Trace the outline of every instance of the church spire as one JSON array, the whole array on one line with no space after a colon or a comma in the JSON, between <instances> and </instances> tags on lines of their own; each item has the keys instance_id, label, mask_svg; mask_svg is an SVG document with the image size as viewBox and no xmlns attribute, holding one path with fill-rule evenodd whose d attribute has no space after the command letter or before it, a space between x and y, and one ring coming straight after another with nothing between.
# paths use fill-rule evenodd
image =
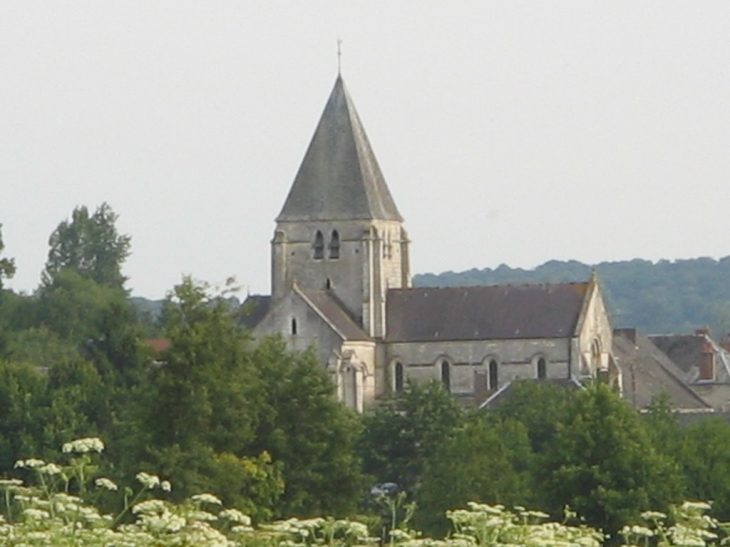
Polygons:
<instances>
[{"instance_id":1,"label":"church spire","mask_svg":"<svg viewBox=\"0 0 730 547\"><path fill-rule=\"evenodd\" d=\"M277 222L304 221L359 220L402 220L385 181L356 110L343 81L342 76L338 73L337 79L282 210L277 218Z\"/></svg>"}]
</instances>

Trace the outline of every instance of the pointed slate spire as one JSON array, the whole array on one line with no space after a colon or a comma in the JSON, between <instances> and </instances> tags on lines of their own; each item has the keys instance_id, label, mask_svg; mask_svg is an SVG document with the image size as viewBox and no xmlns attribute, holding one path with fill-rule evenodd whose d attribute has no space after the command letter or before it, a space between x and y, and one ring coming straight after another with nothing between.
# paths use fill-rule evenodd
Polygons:
<instances>
[{"instance_id":1,"label":"pointed slate spire","mask_svg":"<svg viewBox=\"0 0 730 547\"><path fill-rule=\"evenodd\" d=\"M338 75L335 84L282 210L277 218L277 222L323 220L402 220L384 179L353 103L345 87L342 77Z\"/></svg>"}]
</instances>

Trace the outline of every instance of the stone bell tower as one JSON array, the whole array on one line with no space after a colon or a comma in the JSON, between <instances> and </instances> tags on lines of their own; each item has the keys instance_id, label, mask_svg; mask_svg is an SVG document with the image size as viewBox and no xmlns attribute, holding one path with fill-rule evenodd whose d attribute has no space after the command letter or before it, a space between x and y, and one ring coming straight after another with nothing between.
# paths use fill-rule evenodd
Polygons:
<instances>
[{"instance_id":1,"label":"stone bell tower","mask_svg":"<svg viewBox=\"0 0 730 547\"><path fill-rule=\"evenodd\" d=\"M409 241L402 224L403 220L392 198L362 125L342 78L339 74L281 212L276 220L277 225L272 243L272 296L275 301L285 296L295 286L307 290L328 290L370 337L379 338L385 335L385 299L388 288L405 288L410 286Z\"/></svg>"}]
</instances>

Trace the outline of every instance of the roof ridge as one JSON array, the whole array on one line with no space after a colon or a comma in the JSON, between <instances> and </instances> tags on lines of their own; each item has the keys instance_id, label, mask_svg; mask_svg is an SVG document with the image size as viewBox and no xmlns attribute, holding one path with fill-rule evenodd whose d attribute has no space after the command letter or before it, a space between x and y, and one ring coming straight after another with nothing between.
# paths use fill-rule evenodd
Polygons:
<instances>
[{"instance_id":1,"label":"roof ridge","mask_svg":"<svg viewBox=\"0 0 730 547\"><path fill-rule=\"evenodd\" d=\"M468 285L429 286L404 287L396 288L391 288L388 290L396 291L419 290L448 289L452 290L486 288L501 288L514 287L512 288L529 287L556 286L583 285L590 285L590 280L586 281L560 282L525 283L488 284Z\"/></svg>"}]
</instances>

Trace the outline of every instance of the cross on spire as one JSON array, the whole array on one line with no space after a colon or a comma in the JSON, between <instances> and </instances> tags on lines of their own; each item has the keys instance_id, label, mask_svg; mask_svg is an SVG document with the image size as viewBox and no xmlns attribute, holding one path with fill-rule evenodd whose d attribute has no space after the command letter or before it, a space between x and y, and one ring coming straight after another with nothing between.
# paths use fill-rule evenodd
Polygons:
<instances>
[{"instance_id":1,"label":"cross on spire","mask_svg":"<svg viewBox=\"0 0 730 547\"><path fill-rule=\"evenodd\" d=\"M341 47L342 43L342 41L338 36L337 41L337 48L338 68L338 74L341 74L341 63L342 51Z\"/></svg>"}]
</instances>

